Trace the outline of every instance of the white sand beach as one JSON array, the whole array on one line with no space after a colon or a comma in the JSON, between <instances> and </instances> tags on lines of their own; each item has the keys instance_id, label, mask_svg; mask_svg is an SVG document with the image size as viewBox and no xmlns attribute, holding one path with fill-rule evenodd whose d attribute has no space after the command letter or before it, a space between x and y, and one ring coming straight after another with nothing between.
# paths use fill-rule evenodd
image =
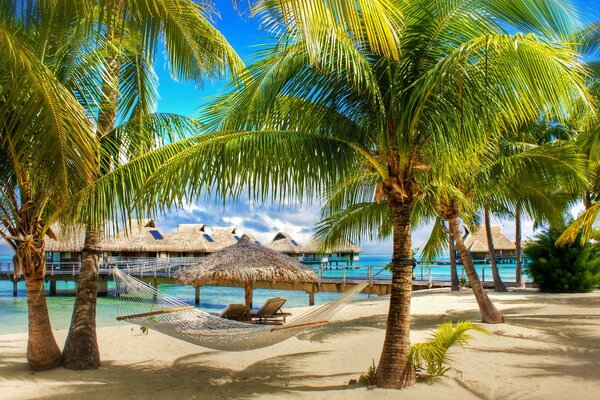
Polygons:
<instances>
[{"instance_id":1,"label":"white sand beach","mask_svg":"<svg viewBox=\"0 0 600 400\"><path fill-rule=\"evenodd\" d=\"M44 372L32 372L25 366L26 334L0 335L0 400L33 399L179 399L428 399L597 399L600 395L600 293L564 295L549 295L529 291L489 295L504 313L508 323L486 327L494 334L488 336L476 333L469 347L454 350L455 368L445 378L434 384L419 383L403 391L375 389L369 390L363 386L348 385L349 379L357 379L380 354L383 341L388 298L384 297L352 303L343 310L329 326L307 332L271 347L243 352L221 352L198 347L152 331L145 335L132 325L98 328L103 366L95 371L70 371L61 368ZM445 291L414 294L412 308L412 342L423 341L438 322L478 318L475 299L468 290L455 295ZM66 331L56 330L58 344L64 343ZM303 309L292 309L297 315Z\"/></svg>"}]
</instances>

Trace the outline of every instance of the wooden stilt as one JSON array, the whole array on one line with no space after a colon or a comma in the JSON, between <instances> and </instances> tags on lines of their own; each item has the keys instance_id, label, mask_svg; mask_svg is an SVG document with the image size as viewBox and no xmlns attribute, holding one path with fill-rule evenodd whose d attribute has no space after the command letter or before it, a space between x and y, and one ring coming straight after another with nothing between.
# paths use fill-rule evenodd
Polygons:
<instances>
[{"instance_id":1,"label":"wooden stilt","mask_svg":"<svg viewBox=\"0 0 600 400\"><path fill-rule=\"evenodd\" d=\"M195 289L195 303L196 305L200 305L200 286L196 286Z\"/></svg>"},{"instance_id":2,"label":"wooden stilt","mask_svg":"<svg viewBox=\"0 0 600 400\"><path fill-rule=\"evenodd\" d=\"M310 291L309 293L308 291L309 299L309 306L313 306L315 303L315 295L314 291Z\"/></svg>"},{"instance_id":3,"label":"wooden stilt","mask_svg":"<svg viewBox=\"0 0 600 400\"><path fill-rule=\"evenodd\" d=\"M107 296L108 292L108 281L103 279L102 279L98 281L97 292L97 296Z\"/></svg>"},{"instance_id":4,"label":"wooden stilt","mask_svg":"<svg viewBox=\"0 0 600 400\"><path fill-rule=\"evenodd\" d=\"M152 284L153 287L158 290L158 288L159 284L157 283L156 279L155 279ZM153 301L156 302L157 300L157 291L154 291L153 294Z\"/></svg>"},{"instance_id":5,"label":"wooden stilt","mask_svg":"<svg viewBox=\"0 0 600 400\"><path fill-rule=\"evenodd\" d=\"M17 297L18 295L18 280L19 279L15 278L13 280L13 297Z\"/></svg>"},{"instance_id":6,"label":"wooden stilt","mask_svg":"<svg viewBox=\"0 0 600 400\"><path fill-rule=\"evenodd\" d=\"M251 315L252 303L253 291L251 282L247 282L244 284L245 296L245 303L248 307L247 319L249 320L251 319Z\"/></svg>"},{"instance_id":7,"label":"wooden stilt","mask_svg":"<svg viewBox=\"0 0 600 400\"><path fill-rule=\"evenodd\" d=\"M55 281L50 281L50 287L49 292L50 296L55 296L56 294L56 288L57 282Z\"/></svg>"}]
</instances>

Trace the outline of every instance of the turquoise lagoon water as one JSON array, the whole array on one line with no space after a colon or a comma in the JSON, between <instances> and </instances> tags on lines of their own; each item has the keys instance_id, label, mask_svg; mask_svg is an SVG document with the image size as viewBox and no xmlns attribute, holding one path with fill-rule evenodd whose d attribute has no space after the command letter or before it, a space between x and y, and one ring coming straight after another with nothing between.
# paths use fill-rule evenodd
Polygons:
<instances>
[{"instance_id":1,"label":"turquoise lagoon water","mask_svg":"<svg viewBox=\"0 0 600 400\"><path fill-rule=\"evenodd\" d=\"M27 306L24 282L20 282L18 288L18 297L12 297L12 283L8 281L0 281L0 334L23 332L27 330ZM73 294L75 289L75 282L57 282L57 296L47 297L47 301L53 329L68 329L74 300ZM201 292L201 303L198 308L211 312L217 312L223 309L227 304L243 302L244 292L242 288L219 287L202 287ZM349 269L345 271L346 279L366 279L368 274L366 266L374 267L372 273L377 275L375 279L390 279L390 273L382 268L390 261L391 255L360 255L360 261L355 263L358 269ZM254 306L259 306L267 299L273 297L283 297L288 299L286 306L291 307L308 306L308 295L302 291L273 290L269 289L255 289L253 300ZM118 316L117 300L110 295L113 290L113 286L109 284L109 297L98 297L97 320L98 326L108 326L121 324L114 319ZM189 286L169 285L160 285L160 290L185 302L193 305L194 299L194 288ZM449 280L450 268L446 266L439 266L431 271L432 280ZM502 278L507 281L514 281L514 264L500 264L500 271ZM345 270L334 266L323 271L323 278L342 278ZM315 304L321 304L337 297L338 293L315 293ZM414 271L416 279L429 280L429 269L417 267ZM491 280L491 269L485 268L485 280ZM480 265L478 271L480 278L483 274ZM366 298L368 295L359 295L359 298ZM0 261L10 261L9 257ZM459 277L462 272L459 267Z\"/></svg>"}]
</instances>

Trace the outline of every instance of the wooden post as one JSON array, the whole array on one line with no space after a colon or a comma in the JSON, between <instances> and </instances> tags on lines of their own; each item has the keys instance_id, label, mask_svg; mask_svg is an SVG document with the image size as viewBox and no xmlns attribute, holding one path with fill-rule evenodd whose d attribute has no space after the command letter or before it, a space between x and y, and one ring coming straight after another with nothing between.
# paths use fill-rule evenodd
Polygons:
<instances>
[{"instance_id":1,"label":"wooden post","mask_svg":"<svg viewBox=\"0 0 600 400\"><path fill-rule=\"evenodd\" d=\"M155 289L159 290L158 289L159 284L157 282L155 278L152 283L152 285ZM157 302L157 291L153 291L153 301L156 302Z\"/></svg>"},{"instance_id":2,"label":"wooden post","mask_svg":"<svg viewBox=\"0 0 600 400\"><path fill-rule=\"evenodd\" d=\"M315 294L313 290L312 289L309 293L308 291L309 299L309 306L314 306L315 302Z\"/></svg>"},{"instance_id":3,"label":"wooden post","mask_svg":"<svg viewBox=\"0 0 600 400\"><path fill-rule=\"evenodd\" d=\"M50 282L50 288L49 290L50 296L55 296L56 294L56 286L57 282L53 280L51 281Z\"/></svg>"},{"instance_id":4,"label":"wooden post","mask_svg":"<svg viewBox=\"0 0 600 400\"><path fill-rule=\"evenodd\" d=\"M16 278L13 278L13 297L17 297L18 295L18 278L14 277Z\"/></svg>"},{"instance_id":5,"label":"wooden post","mask_svg":"<svg viewBox=\"0 0 600 400\"><path fill-rule=\"evenodd\" d=\"M245 303L248 307L248 311L246 315L246 318L249 322L252 318L251 314L252 306L252 300L253 294L252 283L250 282L245 282L244 284L245 296Z\"/></svg>"},{"instance_id":6,"label":"wooden post","mask_svg":"<svg viewBox=\"0 0 600 400\"><path fill-rule=\"evenodd\" d=\"M102 279L98 281L97 295L100 296L107 296L108 292L108 281L104 279Z\"/></svg>"},{"instance_id":7,"label":"wooden post","mask_svg":"<svg viewBox=\"0 0 600 400\"><path fill-rule=\"evenodd\" d=\"M250 282L246 282L244 283L245 297L245 303L251 310L252 306L252 300L253 294L252 283Z\"/></svg>"},{"instance_id":8,"label":"wooden post","mask_svg":"<svg viewBox=\"0 0 600 400\"><path fill-rule=\"evenodd\" d=\"M195 305L200 305L200 286L195 286Z\"/></svg>"}]
</instances>

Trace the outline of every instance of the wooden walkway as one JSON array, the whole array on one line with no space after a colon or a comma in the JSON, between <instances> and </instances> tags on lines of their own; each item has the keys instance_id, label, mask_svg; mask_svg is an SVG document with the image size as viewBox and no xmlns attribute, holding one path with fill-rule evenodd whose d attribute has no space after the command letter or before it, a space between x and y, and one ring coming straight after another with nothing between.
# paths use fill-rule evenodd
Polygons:
<instances>
[{"instance_id":1,"label":"wooden walkway","mask_svg":"<svg viewBox=\"0 0 600 400\"><path fill-rule=\"evenodd\" d=\"M317 272L318 282L291 283L281 282L276 283L264 282L255 282L252 288L303 291L307 292L309 305L313 305L315 292L344 292L350 287L367 279L372 280L372 284L366 287L362 293L376 295L386 295L391 293L391 280L381 273L384 267L343 267L319 266ZM111 268L116 266L139 279L157 288L161 284L178 284L172 276L178 271L196 263L196 259L187 258L185 259L164 259L140 260L117 262L102 265L99 272L98 296L104 296L108 295L108 282L112 279ZM80 269L80 263L48 263L45 280L50 283L49 295L56 295L56 282L78 281ZM413 290L450 287L451 283L447 281L433 279L435 269L448 269L446 265L417 266L413 283ZM15 278L12 263L0 263L0 280L13 281L13 295L17 296L18 283L23 277ZM485 269L481 269L484 277L480 276L485 287L493 288L493 282L485 281ZM234 283L223 283L217 286L243 287L243 285ZM195 303L200 304L200 288L196 287ZM340 272L342 276L333 278L326 277L333 272ZM514 286L514 282L504 282L509 286Z\"/></svg>"}]
</instances>

